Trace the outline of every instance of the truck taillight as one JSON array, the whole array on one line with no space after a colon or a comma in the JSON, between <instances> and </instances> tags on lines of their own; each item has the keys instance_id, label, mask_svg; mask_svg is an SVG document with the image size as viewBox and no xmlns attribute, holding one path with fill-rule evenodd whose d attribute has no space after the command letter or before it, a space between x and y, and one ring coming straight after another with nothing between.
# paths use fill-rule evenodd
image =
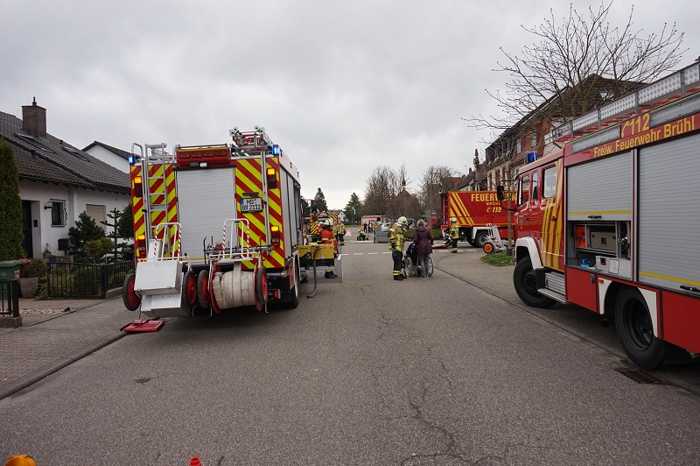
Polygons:
<instances>
[{"instance_id":1,"label":"truck taillight","mask_svg":"<svg viewBox=\"0 0 700 466\"><path fill-rule=\"evenodd\" d=\"M145 258L146 256L146 252L145 235L138 235L136 238L135 243L135 247L136 257L139 258Z\"/></svg>"},{"instance_id":2,"label":"truck taillight","mask_svg":"<svg viewBox=\"0 0 700 466\"><path fill-rule=\"evenodd\" d=\"M142 177L137 175L134 179L134 193L136 197L142 197L143 195L143 188Z\"/></svg>"},{"instance_id":3,"label":"truck taillight","mask_svg":"<svg viewBox=\"0 0 700 466\"><path fill-rule=\"evenodd\" d=\"M275 168L273 167L269 167L266 169L266 173L267 185L269 189L272 189L277 188L277 175L276 177L277 172Z\"/></svg>"},{"instance_id":4,"label":"truck taillight","mask_svg":"<svg viewBox=\"0 0 700 466\"><path fill-rule=\"evenodd\" d=\"M270 227L271 235L271 243L274 245L279 245L281 241L281 233L280 229L277 225L273 225Z\"/></svg>"}]
</instances>

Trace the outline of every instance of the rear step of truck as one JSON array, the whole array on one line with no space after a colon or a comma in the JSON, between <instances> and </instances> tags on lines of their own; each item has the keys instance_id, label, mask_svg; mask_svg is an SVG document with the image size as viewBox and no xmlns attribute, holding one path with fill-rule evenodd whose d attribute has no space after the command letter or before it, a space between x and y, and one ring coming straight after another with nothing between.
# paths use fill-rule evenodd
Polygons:
<instances>
[{"instance_id":1,"label":"rear step of truck","mask_svg":"<svg viewBox=\"0 0 700 466\"><path fill-rule=\"evenodd\" d=\"M545 288L538 289L538 292L542 295L561 303L566 304L567 302L565 295L565 279L563 274L556 272L549 272L545 274Z\"/></svg>"}]
</instances>

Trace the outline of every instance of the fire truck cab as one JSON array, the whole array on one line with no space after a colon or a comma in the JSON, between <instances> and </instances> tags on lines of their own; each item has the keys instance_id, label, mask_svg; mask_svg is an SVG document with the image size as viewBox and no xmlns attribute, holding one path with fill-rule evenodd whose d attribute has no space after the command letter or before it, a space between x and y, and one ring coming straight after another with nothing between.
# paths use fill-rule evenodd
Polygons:
<instances>
[{"instance_id":1,"label":"fire truck cab","mask_svg":"<svg viewBox=\"0 0 700 466\"><path fill-rule=\"evenodd\" d=\"M131 310L138 309L148 317L214 315L237 307L254 306L259 310L266 310L269 302L276 302L287 308L298 306L300 277L298 247L302 240L302 216L299 178L297 169L281 148L272 142L261 127L251 131L231 130L232 143L201 146L176 146L174 155L166 154L165 145L142 147L140 157L133 157L131 168L131 201L135 241L136 273L125 280L124 293L125 306Z\"/></svg>"},{"instance_id":2,"label":"fire truck cab","mask_svg":"<svg viewBox=\"0 0 700 466\"><path fill-rule=\"evenodd\" d=\"M547 136L545 156L522 167L518 175L514 286L523 303L545 308L556 303L572 303L613 320L617 334L629 358L642 368L657 368L674 349L681 348L692 355L700 352L700 203L700 66L697 62L640 90L559 127Z\"/></svg>"}]
</instances>

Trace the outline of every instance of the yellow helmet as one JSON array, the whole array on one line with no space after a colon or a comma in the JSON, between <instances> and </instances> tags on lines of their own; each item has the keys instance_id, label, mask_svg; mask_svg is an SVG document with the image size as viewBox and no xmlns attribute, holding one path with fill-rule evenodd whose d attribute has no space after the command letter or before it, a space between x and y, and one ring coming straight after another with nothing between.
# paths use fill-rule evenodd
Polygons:
<instances>
[{"instance_id":1,"label":"yellow helmet","mask_svg":"<svg viewBox=\"0 0 700 466\"><path fill-rule=\"evenodd\" d=\"M455 217L451 217L450 222L453 223L457 223L457 218Z\"/></svg>"},{"instance_id":2,"label":"yellow helmet","mask_svg":"<svg viewBox=\"0 0 700 466\"><path fill-rule=\"evenodd\" d=\"M31 456L21 454L23 455L14 455L8 458L4 466L36 466L37 464Z\"/></svg>"},{"instance_id":3,"label":"yellow helmet","mask_svg":"<svg viewBox=\"0 0 700 466\"><path fill-rule=\"evenodd\" d=\"M406 217L404 216L400 216L397 221L398 224L402 226L406 226L408 223L408 221Z\"/></svg>"}]
</instances>

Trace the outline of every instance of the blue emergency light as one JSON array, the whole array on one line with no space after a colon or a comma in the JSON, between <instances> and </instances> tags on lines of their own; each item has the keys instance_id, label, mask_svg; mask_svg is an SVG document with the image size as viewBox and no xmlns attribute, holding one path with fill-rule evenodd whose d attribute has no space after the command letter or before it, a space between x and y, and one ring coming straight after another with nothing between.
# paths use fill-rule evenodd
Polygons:
<instances>
[{"instance_id":1,"label":"blue emergency light","mask_svg":"<svg viewBox=\"0 0 700 466\"><path fill-rule=\"evenodd\" d=\"M531 163L537 160L537 152L535 151L530 151L532 152L528 152L526 158L526 163Z\"/></svg>"},{"instance_id":2,"label":"blue emergency light","mask_svg":"<svg viewBox=\"0 0 700 466\"><path fill-rule=\"evenodd\" d=\"M281 151L279 145L275 144L271 146L271 153L274 155L280 155Z\"/></svg>"},{"instance_id":3,"label":"blue emergency light","mask_svg":"<svg viewBox=\"0 0 700 466\"><path fill-rule=\"evenodd\" d=\"M128 157L128 161L129 165L133 165L138 161L138 157L135 156L135 155L131 155Z\"/></svg>"}]
</instances>

